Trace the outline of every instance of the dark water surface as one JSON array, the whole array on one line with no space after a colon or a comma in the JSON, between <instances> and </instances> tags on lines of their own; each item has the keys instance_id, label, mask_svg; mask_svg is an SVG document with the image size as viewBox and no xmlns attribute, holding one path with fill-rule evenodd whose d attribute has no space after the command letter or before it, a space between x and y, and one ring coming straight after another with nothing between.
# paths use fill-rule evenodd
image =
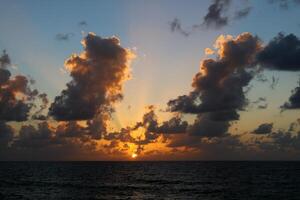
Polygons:
<instances>
[{"instance_id":1,"label":"dark water surface","mask_svg":"<svg viewBox=\"0 0 300 200\"><path fill-rule=\"evenodd\" d=\"M215 200L223 199L252 200L268 199L269 200L300 200L300 162L0 162L0 199L192 199Z\"/></svg>"}]
</instances>

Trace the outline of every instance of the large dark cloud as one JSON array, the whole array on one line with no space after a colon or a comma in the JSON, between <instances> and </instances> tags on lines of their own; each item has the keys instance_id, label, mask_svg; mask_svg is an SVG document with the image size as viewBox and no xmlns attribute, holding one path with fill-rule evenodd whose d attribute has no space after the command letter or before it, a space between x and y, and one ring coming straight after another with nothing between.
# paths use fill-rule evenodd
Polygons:
<instances>
[{"instance_id":1,"label":"large dark cloud","mask_svg":"<svg viewBox=\"0 0 300 200\"><path fill-rule=\"evenodd\" d=\"M239 115L236 111L243 110L248 103L243 88L247 86L253 77L253 66L256 54L261 48L261 44L259 39L249 33L244 33L235 38L220 36L216 42L216 46L219 50L216 60L212 59L206 59L201 62L200 72L195 75L192 85L194 89L189 95L184 95L168 102L169 111L176 112L198 114L198 116L193 127L192 132L196 134L197 130L199 134L207 136L209 134L203 134L207 128L207 133L212 133L212 135L220 135L225 134L229 126L229 121L235 120L239 119Z\"/></svg>"},{"instance_id":2,"label":"large dark cloud","mask_svg":"<svg viewBox=\"0 0 300 200\"><path fill-rule=\"evenodd\" d=\"M200 115L199 114L193 125L190 126L188 130L188 133L192 135L204 137L216 137L223 136L227 131L230 125L229 121L228 120L220 121L213 120L211 117L211 113L208 114Z\"/></svg>"},{"instance_id":3,"label":"large dark cloud","mask_svg":"<svg viewBox=\"0 0 300 200\"><path fill-rule=\"evenodd\" d=\"M271 40L257 56L257 59L260 64L265 68L277 70L295 71L299 71L300 69L300 39L296 36L294 34L290 34L286 35L282 33L279 33L278 35Z\"/></svg>"},{"instance_id":4,"label":"large dark cloud","mask_svg":"<svg viewBox=\"0 0 300 200\"><path fill-rule=\"evenodd\" d=\"M253 132L253 133L258 134L268 134L272 132L273 127L273 123L262 123L264 124L260 124Z\"/></svg>"},{"instance_id":5,"label":"large dark cloud","mask_svg":"<svg viewBox=\"0 0 300 200\"><path fill-rule=\"evenodd\" d=\"M128 63L132 55L130 51L120 46L120 42L118 38L114 37L108 38L102 38L90 32L83 40L84 51L78 55L74 54L70 58L66 60L65 64L70 73L72 80L67 85L67 89L63 90L61 94L56 97L49 110L49 114L57 120L86 120L91 119L99 112L103 112L111 110L111 106L113 103L122 99L122 89L123 83L128 77Z\"/></svg>"}]
</instances>

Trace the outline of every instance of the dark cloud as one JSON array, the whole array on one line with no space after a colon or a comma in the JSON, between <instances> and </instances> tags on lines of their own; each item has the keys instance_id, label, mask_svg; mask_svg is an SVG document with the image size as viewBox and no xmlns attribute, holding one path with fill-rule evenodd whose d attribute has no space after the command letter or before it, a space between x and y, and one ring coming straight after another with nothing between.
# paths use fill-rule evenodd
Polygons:
<instances>
[{"instance_id":1,"label":"dark cloud","mask_svg":"<svg viewBox=\"0 0 300 200\"><path fill-rule=\"evenodd\" d=\"M87 26L88 25L86 21L81 21L77 24L80 26Z\"/></svg>"},{"instance_id":2,"label":"dark cloud","mask_svg":"<svg viewBox=\"0 0 300 200\"><path fill-rule=\"evenodd\" d=\"M273 127L273 123L264 123L260 125L259 124L258 128L256 128L253 132L253 133L258 134L268 134L272 132Z\"/></svg>"},{"instance_id":3,"label":"dark cloud","mask_svg":"<svg viewBox=\"0 0 300 200\"><path fill-rule=\"evenodd\" d=\"M236 38L220 36L216 42L216 46L219 48L217 60L211 59L206 59L201 62L200 72L195 75L192 85L195 89L188 95L184 95L168 102L168 107L171 112L176 112L197 114L198 116L192 129L190 130L194 133L198 131L202 135L206 128L208 133L216 134L215 132L219 131L219 135L225 134L229 126L229 121L235 120L239 119L239 115L236 111L243 110L248 103L243 88L248 86L249 83L253 77L254 62L256 53L260 50L261 44L258 38L253 36L249 33L243 33Z\"/></svg>"},{"instance_id":4,"label":"dark cloud","mask_svg":"<svg viewBox=\"0 0 300 200\"><path fill-rule=\"evenodd\" d=\"M47 108L47 107L49 103L49 101L46 93L42 93L38 95L37 96L37 100L38 98L40 100L40 104L38 110L33 114L32 119L39 120L46 120L47 118L46 116L41 113Z\"/></svg>"},{"instance_id":5,"label":"dark cloud","mask_svg":"<svg viewBox=\"0 0 300 200\"><path fill-rule=\"evenodd\" d=\"M300 83L299 81L299 86L292 90L292 94L289 98L287 103L286 101L281 107L283 109L299 109L300 107Z\"/></svg>"},{"instance_id":6,"label":"dark cloud","mask_svg":"<svg viewBox=\"0 0 300 200\"><path fill-rule=\"evenodd\" d=\"M257 100L252 102L254 104L258 104L264 102L262 103L266 102L266 98L264 97L259 97Z\"/></svg>"},{"instance_id":7,"label":"dark cloud","mask_svg":"<svg viewBox=\"0 0 300 200\"><path fill-rule=\"evenodd\" d=\"M14 135L14 131L12 127L6 124L5 122L1 121L0 122L0 152L1 150L1 149L9 147L8 146L8 145L12 140Z\"/></svg>"},{"instance_id":8,"label":"dark cloud","mask_svg":"<svg viewBox=\"0 0 300 200\"><path fill-rule=\"evenodd\" d=\"M212 0L212 2L209 6L207 12L203 18L203 22L195 23L190 29L188 32L186 28L185 30L180 20L181 19L175 18L169 23L170 30L173 32L177 32L181 34L186 37L190 35L195 31L199 29L201 30L205 30L208 28L213 28L218 29L223 27L227 25L232 21L234 20L238 20L242 19L246 17L251 13L252 7L248 5L248 1L247 0L243 2L243 7L238 9L236 9L233 11L230 9L232 2L232 0ZM231 12L235 12L233 13L229 13Z\"/></svg>"},{"instance_id":9,"label":"dark cloud","mask_svg":"<svg viewBox=\"0 0 300 200\"><path fill-rule=\"evenodd\" d=\"M9 56L6 52L6 50L3 50L2 54L0 58L0 67L5 69L5 68L11 64L11 61Z\"/></svg>"},{"instance_id":10,"label":"dark cloud","mask_svg":"<svg viewBox=\"0 0 300 200\"><path fill-rule=\"evenodd\" d=\"M133 56L133 54L128 50L120 46L120 42L118 38L114 37L108 38L102 38L90 32L83 40L84 51L80 55L73 54L65 63L66 67L70 72L72 79L67 85L67 89L63 90L60 96L55 97L54 101L51 105L48 113L57 120L86 120L94 118L97 113L112 111L112 104L122 99L122 89L123 83L129 76L128 72L129 68L128 63Z\"/></svg>"},{"instance_id":11,"label":"dark cloud","mask_svg":"<svg viewBox=\"0 0 300 200\"><path fill-rule=\"evenodd\" d=\"M281 157L285 159L299 159L300 147L300 134L298 133L295 134L288 131L280 130L277 131L267 135L266 140L257 140L255 141L258 148L259 148L263 151L262 153L268 152L270 156L271 155L277 155L277 161L279 157Z\"/></svg>"},{"instance_id":12,"label":"dark cloud","mask_svg":"<svg viewBox=\"0 0 300 200\"><path fill-rule=\"evenodd\" d=\"M20 130L18 135L15 139L11 146L6 149L4 154L0 155L0 160L72 160L91 159L91 155L94 159L98 159L104 156L104 152L97 150L97 142L86 132L85 127L80 125L76 122L68 122L60 123L57 127L53 127L47 122L42 122L36 125L38 126L28 125L23 125Z\"/></svg>"},{"instance_id":13,"label":"dark cloud","mask_svg":"<svg viewBox=\"0 0 300 200\"><path fill-rule=\"evenodd\" d=\"M295 5L300 4L300 0L269 0L269 3L276 4L277 4L281 7L280 8L284 9L288 9L293 5Z\"/></svg>"},{"instance_id":14,"label":"dark cloud","mask_svg":"<svg viewBox=\"0 0 300 200\"><path fill-rule=\"evenodd\" d=\"M41 122L43 123L39 123L37 128L36 128L32 125L26 125L22 126L19 132L19 135L16 141L13 143L14 147L25 149L33 149L44 148L50 145L55 144L55 136L53 132L50 128L48 123L46 122Z\"/></svg>"},{"instance_id":15,"label":"dark cloud","mask_svg":"<svg viewBox=\"0 0 300 200\"><path fill-rule=\"evenodd\" d=\"M235 13L235 14L234 18L237 19L239 19L247 17L250 13L252 9L252 7L247 7L240 10L237 10Z\"/></svg>"},{"instance_id":16,"label":"dark cloud","mask_svg":"<svg viewBox=\"0 0 300 200\"><path fill-rule=\"evenodd\" d=\"M137 149L135 153L138 154L143 153L145 145L153 143L158 142L159 137L162 136L162 138L167 137L171 135L178 135L183 134L187 132L188 124L187 122L182 120L180 116L176 116L172 117L168 120L159 123L156 115L154 106L149 106L147 112L143 116L142 121L138 122L130 127L123 128L119 131L107 133L103 135L105 140L114 141L118 141L128 143L132 143L137 145ZM132 134L134 131L138 131L143 134L137 137L133 137Z\"/></svg>"},{"instance_id":17,"label":"dark cloud","mask_svg":"<svg viewBox=\"0 0 300 200\"><path fill-rule=\"evenodd\" d=\"M207 113L209 114L198 115L197 119L195 120L194 124L191 125L188 130L188 133L195 136L206 137L218 137L222 136L227 133L227 131L230 126L230 124L228 120L221 121L219 120L212 120L211 115L211 113ZM213 115L216 113L212 113Z\"/></svg>"},{"instance_id":18,"label":"dark cloud","mask_svg":"<svg viewBox=\"0 0 300 200\"><path fill-rule=\"evenodd\" d=\"M261 64L263 68L278 70L292 71L296 71L300 70L300 39L296 36L294 34L284 35L283 33L279 33L276 37L271 40L257 56L257 61Z\"/></svg>"},{"instance_id":19,"label":"dark cloud","mask_svg":"<svg viewBox=\"0 0 300 200\"><path fill-rule=\"evenodd\" d=\"M183 35L186 36L186 37L190 35L190 32L187 31L183 29L180 21L178 18L174 18L174 20L169 23L171 32L178 32Z\"/></svg>"},{"instance_id":20,"label":"dark cloud","mask_svg":"<svg viewBox=\"0 0 300 200\"><path fill-rule=\"evenodd\" d=\"M224 13L228 7L231 1L232 0L214 0L212 4L209 6L208 11L204 18L203 24L207 26L207 27L211 27L212 26L218 28L222 27L228 24L228 17L223 15L225 14Z\"/></svg>"},{"instance_id":21,"label":"dark cloud","mask_svg":"<svg viewBox=\"0 0 300 200\"><path fill-rule=\"evenodd\" d=\"M292 122L289 127L288 130L290 132L296 131L295 130L298 125L298 123L294 122Z\"/></svg>"},{"instance_id":22,"label":"dark cloud","mask_svg":"<svg viewBox=\"0 0 300 200\"><path fill-rule=\"evenodd\" d=\"M283 33L279 33L276 37L271 40L257 56L257 60L263 68L275 70L288 71L300 71L300 39L293 34L285 35ZM296 87L292 92L292 94L289 98L288 102L284 103L281 107L283 109L293 109L300 108L300 87ZM273 90L278 83L279 79L272 76L272 82L270 86Z\"/></svg>"},{"instance_id":23,"label":"dark cloud","mask_svg":"<svg viewBox=\"0 0 300 200\"><path fill-rule=\"evenodd\" d=\"M263 68L286 71L300 71L300 39L293 34L285 35L283 33L279 33L275 38L270 41L258 55L257 58L258 62L262 65ZM292 109L300 107L300 91L298 86L292 92L292 94L289 99L285 104L280 107L283 109ZM270 86L273 90L278 83L279 79L273 76L272 81Z\"/></svg>"},{"instance_id":24,"label":"dark cloud","mask_svg":"<svg viewBox=\"0 0 300 200\"><path fill-rule=\"evenodd\" d=\"M176 150L177 148L184 147L186 150L187 155L184 157L189 157L189 155L193 155L192 159L211 160L240 160L253 159L257 152L249 150L247 145L244 144L240 139L241 136L237 135L229 135L229 134L223 137L201 138L194 136L187 135L183 135L180 137L174 138L169 142L168 147L172 148Z\"/></svg>"},{"instance_id":25,"label":"dark cloud","mask_svg":"<svg viewBox=\"0 0 300 200\"><path fill-rule=\"evenodd\" d=\"M72 33L59 33L55 36L56 40L63 41L67 41L72 37L75 35Z\"/></svg>"},{"instance_id":26,"label":"dark cloud","mask_svg":"<svg viewBox=\"0 0 300 200\"><path fill-rule=\"evenodd\" d=\"M148 130L156 133L167 134L175 134L186 133L188 125L189 124L185 121L181 121L183 120L178 116L174 116L176 117L173 117L167 121L165 121L160 125L156 127L152 127L152 129Z\"/></svg>"},{"instance_id":27,"label":"dark cloud","mask_svg":"<svg viewBox=\"0 0 300 200\"><path fill-rule=\"evenodd\" d=\"M24 121L28 119L29 114L30 110L34 107L34 101L39 94L37 90L31 88L31 81L26 77L21 75L17 75L13 77L8 69L10 65L10 59L7 53L4 51L0 58L0 88L1 86L0 95L0 121Z\"/></svg>"},{"instance_id":28,"label":"dark cloud","mask_svg":"<svg viewBox=\"0 0 300 200\"><path fill-rule=\"evenodd\" d=\"M258 105L257 108L260 109L265 109L269 106L268 105L266 102L264 105Z\"/></svg>"}]
</instances>

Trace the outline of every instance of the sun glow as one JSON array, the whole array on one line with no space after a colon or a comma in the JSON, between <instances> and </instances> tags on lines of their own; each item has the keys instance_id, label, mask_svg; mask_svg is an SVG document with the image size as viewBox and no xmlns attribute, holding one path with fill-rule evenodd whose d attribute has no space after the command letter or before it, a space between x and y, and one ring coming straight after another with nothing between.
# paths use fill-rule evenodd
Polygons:
<instances>
[{"instance_id":1,"label":"sun glow","mask_svg":"<svg viewBox=\"0 0 300 200\"><path fill-rule=\"evenodd\" d=\"M135 154L134 152L131 156L132 158L136 158L137 156L136 152Z\"/></svg>"}]
</instances>

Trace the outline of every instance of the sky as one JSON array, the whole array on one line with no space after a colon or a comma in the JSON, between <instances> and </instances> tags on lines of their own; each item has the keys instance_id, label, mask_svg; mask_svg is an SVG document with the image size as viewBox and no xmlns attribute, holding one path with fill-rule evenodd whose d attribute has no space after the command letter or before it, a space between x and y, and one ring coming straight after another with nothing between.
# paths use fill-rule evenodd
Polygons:
<instances>
[{"instance_id":1,"label":"sky","mask_svg":"<svg viewBox=\"0 0 300 200\"><path fill-rule=\"evenodd\" d=\"M300 68L300 0L196 0L180 1L174 0L154 1L127 0L75 1L2 0L0 10L0 49L2 53L0 59L0 160L300 160L299 110L300 100L299 72Z\"/></svg>"}]
</instances>

